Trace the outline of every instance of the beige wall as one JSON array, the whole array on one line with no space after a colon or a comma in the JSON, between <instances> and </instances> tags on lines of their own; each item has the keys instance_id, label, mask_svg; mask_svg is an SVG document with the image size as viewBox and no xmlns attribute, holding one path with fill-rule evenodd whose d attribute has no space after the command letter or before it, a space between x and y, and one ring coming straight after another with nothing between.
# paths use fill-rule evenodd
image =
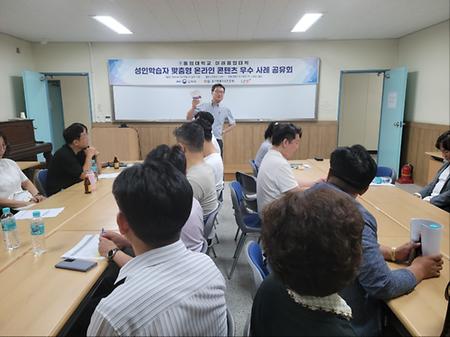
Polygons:
<instances>
[{"instance_id":1,"label":"beige wall","mask_svg":"<svg viewBox=\"0 0 450 337\"><path fill-rule=\"evenodd\" d=\"M383 81L383 76L379 76L375 73L346 73L342 78L342 88L340 106L339 131L338 146L349 146L355 144L360 144L364 146L369 150L378 150L378 145L379 129Z\"/></svg>"},{"instance_id":2,"label":"beige wall","mask_svg":"<svg viewBox=\"0 0 450 337\"><path fill-rule=\"evenodd\" d=\"M399 65L406 65L411 73L409 77L406 111L406 120L449 125L449 23L448 21L398 39L373 40L270 42L202 43L93 43L91 49L88 43L49 43L45 45L23 41L0 33L0 101L2 105L0 112L0 120L15 117L24 107L20 75L23 70L28 69L45 72L89 72L91 83L91 97L94 108L94 121L104 121L104 116L111 115L111 96L107 75L107 58L172 58L195 57L199 58L222 57L290 57L319 56L321 60L318 112L319 120L336 120L339 90L339 78L341 70L355 70L393 67ZM22 54L15 54L16 47L20 47Z\"/></svg>"},{"instance_id":3,"label":"beige wall","mask_svg":"<svg viewBox=\"0 0 450 337\"><path fill-rule=\"evenodd\" d=\"M64 118L64 128L75 122L81 122L90 128L91 124L91 120L89 104L89 90L87 77L83 76L54 76L54 80L61 80L61 92L63 104Z\"/></svg>"},{"instance_id":4,"label":"beige wall","mask_svg":"<svg viewBox=\"0 0 450 337\"><path fill-rule=\"evenodd\" d=\"M1 104L0 113L0 122L12 118L18 117L20 112L25 110L25 105L23 93L23 84L21 76L23 70L33 70L35 67L32 52L31 43L6 35L0 34L0 100ZM16 48L20 48L20 54L16 53Z\"/></svg>"},{"instance_id":5,"label":"beige wall","mask_svg":"<svg viewBox=\"0 0 450 337\"><path fill-rule=\"evenodd\" d=\"M352 40L350 41L317 41L295 42L250 42L228 43L93 43L91 50L88 44L78 43L50 43L46 45L33 44L36 66L40 71L53 72L93 71L92 75L94 106L94 120L99 121L104 120L104 116L111 114L111 97L107 74L107 59L112 58L183 58L187 57L206 58L213 58L251 57L255 58L262 57L272 58L318 56L321 60L318 112L318 120L337 120L337 113L339 78L341 70L354 70L371 68L388 68L394 65L397 59L397 40Z\"/></svg>"},{"instance_id":6,"label":"beige wall","mask_svg":"<svg viewBox=\"0 0 450 337\"><path fill-rule=\"evenodd\" d=\"M407 99L405 111L405 116L406 120L415 122L450 125L449 94L449 21L442 23L409 35L399 39L398 65L407 65L409 73L408 80Z\"/></svg>"}]
</instances>

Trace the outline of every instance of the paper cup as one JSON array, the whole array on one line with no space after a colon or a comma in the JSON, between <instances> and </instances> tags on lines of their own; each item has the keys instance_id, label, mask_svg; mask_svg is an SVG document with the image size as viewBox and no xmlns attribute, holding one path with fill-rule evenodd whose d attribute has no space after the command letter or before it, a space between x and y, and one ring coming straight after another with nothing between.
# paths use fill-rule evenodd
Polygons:
<instances>
[{"instance_id":1,"label":"paper cup","mask_svg":"<svg viewBox=\"0 0 450 337\"><path fill-rule=\"evenodd\" d=\"M196 90L195 90L190 93L193 100L197 100L201 99L201 95L200 91Z\"/></svg>"},{"instance_id":2,"label":"paper cup","mask_svg":"<svg viewBox=\"0 0 450 337\"><path fill-rule=\"evenodd\" d=\"M421 241L422 255L426 256L435 255L439 255L441 250L440 245L442 237L442 225L435 223L430 224L423 224L421 232Z\"/></svg>"}]
</instances>

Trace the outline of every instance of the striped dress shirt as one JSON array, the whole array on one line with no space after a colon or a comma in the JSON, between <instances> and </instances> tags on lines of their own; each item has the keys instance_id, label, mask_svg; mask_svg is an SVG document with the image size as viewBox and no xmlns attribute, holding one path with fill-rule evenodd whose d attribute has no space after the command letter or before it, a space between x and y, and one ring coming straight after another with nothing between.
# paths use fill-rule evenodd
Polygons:
<instances>
[{"instance_id":1,"label":"striped dress shirt","mask_svg":"<svg viewBox=\"0 0 450 337\"><path fill-rule=\"evenodd\" d=\"M189 251L179 239L178 241L172 244L149 251L136 257L123 266L115 283L117 283L126 278L124 283L115 288L113 292L99 303L91 319L87 334L89 336L194 336L225 336L227 332L227 325L225 295L225 280L211 259L205 254Z\"/></svg>"}]
</instances>

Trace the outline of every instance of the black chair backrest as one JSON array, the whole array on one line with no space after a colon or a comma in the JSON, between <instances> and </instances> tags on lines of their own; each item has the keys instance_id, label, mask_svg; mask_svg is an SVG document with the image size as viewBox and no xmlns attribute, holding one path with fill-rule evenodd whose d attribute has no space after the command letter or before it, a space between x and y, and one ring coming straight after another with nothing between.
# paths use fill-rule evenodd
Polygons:
<instances>
[{"instance_id":1,"label":"black chair backrest","mask_svg":"<svg viewBox=\"0 0 450 337\"><path fill-rule=\"evenodd\" d=\"M236 172L236 180L240 183L244 190L244 197L247 195L252 195L256 194L256 180L253 176L246 174L242 172Z\"/></svg>"}]
</instances>

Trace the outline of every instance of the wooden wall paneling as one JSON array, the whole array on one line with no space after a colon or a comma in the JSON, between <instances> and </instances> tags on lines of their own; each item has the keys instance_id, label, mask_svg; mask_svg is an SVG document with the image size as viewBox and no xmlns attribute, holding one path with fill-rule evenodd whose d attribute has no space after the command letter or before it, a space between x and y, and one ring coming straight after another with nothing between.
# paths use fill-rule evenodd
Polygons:
<instances>
[{"instance_id":1,"label":"wooden wall paneling","mask_svg":"<svg viewBox=\"0 0 450 337\"><path fill-rule=\"evenodd\" d=\"M268 122L238 122L237 127L224 137L225 149L224 157L225 171L228 165L236 167L242 166L247 168L250 159L253 159L260 145L263 141L265 129L267 128ZM294 122L295 125L303 127L303 134L299 149L293 159L307 159L318 155L326 158L336 146L337 138L337 122L333 121L305 121L303 122ZM171 145L177 143L172 131L182 123L129 123L128 126L135 129L138 133L142 159L144 159L149 151L158 145L164 143ZM110 128L112 131L117 128L119 124L94 123L92 128Z\"/></svg>"},{"instance_id":2,"label":"wooden wall paneling","mask_svg":"<svg viewBox=\"0 0 450 337\"><path fill-rule=\"evenodd\" d=\"M412 164L414 168L413 174L414 182L419 185L424 185L428 183L427 179L428 173L428 158L424 153L428 151L436 151L435 147L434 147L437 137L445 131L450 129L450 126L446 125L429 124L425 123L407 122L404 128L401 165L408 163Z\"/></svg>"}]
</instances>

